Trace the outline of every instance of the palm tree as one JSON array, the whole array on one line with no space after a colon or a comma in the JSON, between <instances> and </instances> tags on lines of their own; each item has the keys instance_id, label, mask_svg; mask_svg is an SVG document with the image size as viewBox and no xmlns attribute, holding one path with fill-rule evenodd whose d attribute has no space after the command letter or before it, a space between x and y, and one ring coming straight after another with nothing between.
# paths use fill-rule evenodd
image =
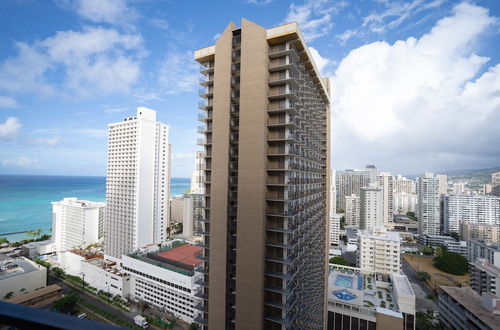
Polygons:
<instances>
[{"instance_id":1,"label":"palm tree","mask_svg":"<svg viewBox=\"0 0 500 330\"><path fill-rule=\"evenodd\" d=\"M27 289L24 288L20 289L20 291L21 295L23 293L27 291L25 290Z\"/></svg>"},{"instance_id":2,"label":"palm tree","mask_svg":"<svg viewBox=\"0 0 500 330\"><path fill-rule=\"evenodd\" d=\"M33 235L34 237L34 231L32 230L27 230L25 233L25 234L27 237L27 239L30 239Z\"/></svg>"},{"instance_id":3,"label":"palm tree","mask_svg":"<svg viewBox=\"0 0 500 330\"><path fill-rule=\"evenodd\" d=\"M42 232L42 229L37 229L33 231L33 234L34 238L39 238L37 237L41 236Z\"/></svg>"},{"instance_id":4,"label":"palm tree","mask_svg":"<svg viewBox=\"0 0 500 330\"><path fill-rule=\"evenodd\" d=\"M5 300L9 299L13 296L14 292L9 292L2 298Z\"/></svg>"}]
</instances>

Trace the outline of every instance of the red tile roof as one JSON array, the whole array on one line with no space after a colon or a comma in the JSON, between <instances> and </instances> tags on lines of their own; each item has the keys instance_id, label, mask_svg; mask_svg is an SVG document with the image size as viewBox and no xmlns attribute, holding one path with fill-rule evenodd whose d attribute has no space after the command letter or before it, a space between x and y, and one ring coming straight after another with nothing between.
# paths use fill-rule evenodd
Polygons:
<instances>
[{"instance_id":1,"label":"red tile roof","mask_svg":"<svg viewBox=\"0 0 500 330\"><path fill-rule=\"evenodd\" d=\"M203 250L201 247L193 246L195 245L185 244L185 245L166 251L157 253L157 256L180 263L186 265L194 267L202 262L201 260L196 258L196 256L201 255Z\"/></svg>"}]
</instances>

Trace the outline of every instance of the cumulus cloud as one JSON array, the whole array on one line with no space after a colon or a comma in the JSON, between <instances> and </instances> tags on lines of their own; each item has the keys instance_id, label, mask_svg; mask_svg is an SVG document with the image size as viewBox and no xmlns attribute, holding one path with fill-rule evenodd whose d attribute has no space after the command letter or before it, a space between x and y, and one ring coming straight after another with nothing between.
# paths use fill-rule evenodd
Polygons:
<instances>
[{"instance_id":1,"label":"cumulus cloud","mask_svg":"<svg viewBox=\"0 0 500 330\"><path fill-rule=\"evenodd\" d=\"M16 117L8 117L4 123L0 123L0 140L2 139L7 140L12 139L18 136L19 133L22 126L22 125Z\"/></svg>"},{"instance_id":2,"label":"cumulus cloud","mask_svg":"<svg viewBox=\"0 0 500 330\"><path fill-rule=\"evenodd\" d=\"M42 137L36 138L29 140L30 144L37 145L54 146L60 143L61 138L60 136L56 136L54 137Z\"/></svg>"},{"instance_id":3,"label":"cumulus cloud","mask_svg":"<svg viewBox=\"0 0 500 330\"><path fill-rule=\"evenodd\" d=\"M11 109L19 108L19 105L15 99L11 97L5 96L0 95L0 108L4 108Z\"/></svg>"},{"instance_id":4,"label":"cumulus cloud","mask_svg":"<svg viewBox=\"0 0 500 330\"><path fill-rule=\"evenodd\" d=\"M332 66L337 62L333 61L332 61L327 58L321 56L317 49L313 47L309 47L309 50L313 58L314 63L315 63L317 68L320 72L322 76L326 76L331 74L330 70Z\"/></svg>"},{"instance_id":5,"label":"cumulus cloud","mask_svg":"<svg viewBox=\"0 0 500 330\"><path fill-rule=\"evenodd\" d=\"M332 20L334 15L340 11L340 10L348 5L348 2L342 1L331 2L327 0L306 0L301 6L294 3L291 4L286 18L283 23L296 22L298 23L306 41L310 42L329 33L333 26Z\"/></svg>"},{"instance_id":6,"label":"cumulus cloud","mask_svg":"<svg viewBox=\"0 0 500 330\"><path fill-rule=\"evenodd\" d=\"M192 91L197 87L199 76L199 66L192 59L192 53L188 51L187 52L169 51L160 65L158 72L158 82L161 89L165 91L166 94L176 94L176 93Z\"/></svg>"},{"instance_id":7,"label":"cumulus cloud","mask_svg":"<svg viewBox=\"0 0 500 330\"><path fill-rule=\"evenodd\" d=\"M72 1L64 0L60 2L64 5L63 6L68 7L75 11L82 18L95 23L106 23L115 25L126 26L135 21L138 16L137 12L128 5L128 1L124 0L80 0Z\"/></svg>"},{"instance_id":8,"label":"cumulus cloud","mask_svg":"<svg viewBox=\"0 0 500 330\"><path fill-rule=\"evenodd\" d=\"M480 37L495 21L484 8L466 3L462 3L454 7L451 15L442 19L427 33L418 39L412 38L398 41L391 45L385 42L375 42L352 50L340 63L333 78L333 131L334 147L333 162L335 167L353 167L356 160L377 161L411 171L422 170L423 165L430 169L440 166L459 168L489 165L494 161L500 161L500 131L493 126L500 121L500 64L492 65L483 74L485 64L489 59L474 53L474 46ZM344 155L341 162L335 155Z\"/></svg>"},{"instance_id":9,"label":"cumulus cloud","mask_svg":"<svg viewBox=\"0 0 500 330\"><path fill-rule=\"evenodd\" d=\"M19 156L21 157L14 157L5 159L1 162L4 167L14 167L33 168L38 168L42 166L41 162L37 159L24 156Z\"/></svg>"},{"instance_id":10,"label":"cumulus cloud","mask_svg":"<svg viewBox=\"0 0 500 330\"><path fill-rule=\"evenodd\" d=\"M59 31L54 36L30 45L23 43L17 43L18 55L0 63L0 89L15 92L35 92L43 94L52 94L59 90L82 97L87 97L97 94L126 93L138 79L140 72L140 59L142 55L142 38L137 35L120 33L113 29L107 29L100 27L87 27L82 31ZM47 77L55 72L62 72L63 79L57 87L48 83Z\"/></svg>"}]
</instances>

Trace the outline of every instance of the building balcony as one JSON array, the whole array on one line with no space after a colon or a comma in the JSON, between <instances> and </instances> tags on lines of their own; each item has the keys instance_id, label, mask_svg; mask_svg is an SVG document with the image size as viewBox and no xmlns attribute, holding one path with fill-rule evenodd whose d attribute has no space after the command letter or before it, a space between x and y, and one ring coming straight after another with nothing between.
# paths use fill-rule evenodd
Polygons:
<instances>
[{"instance_id":1,"label":"building balcony","mask_svg":"<svg viewBox=\"0 0 500 330\"><path fill-rule=\"evenodd\" d=\"M206 300L208 299L208 295L204 293L203 292L201 289L200 291L194 294L194 297L201 299L205 299Z\"/></svg>"},{"instance_id":2,"label":"building balcony","mask_svg":"<svg viewBox=\"0 0 500 330\"><path fill-rule=\"evenodd\" d=\"M213 75L206 75L208 76L203 76L199 78L199 81L200 85L205 86L213 85L214 81Z\"/></svg>"},{"instance_id":3,"label":"building balcony","mask_svg":"<svg viewBox=\"0 0 500 330\"><path fill-rule=\"evenodd\" d=\"M202 88L204 89L199 89L199 96L203 98L213 97L213 88Z\"/></svg>"},{"instance_id":4,"label":"building balcony","mask_svg":"<svg viewBox=\"0 0 500 330\"><path fill-rule=\"evenodd\" d=\"M208 74L213 72L214 70L214 63L207 63L205 64L201 64L200 67L200 73L207 75Z\"/></svg>"},{"instance_id":5,"label":"building balcony","mask_svg":"<svg viewBox=\"0 0 500 330\"><path fill-rule=\"evenodd\" d=\"M198 303L198 304L194 306L194 308L200 311L204 312L208 312L208 307L204 306L204 304L202 303Z\"/></svg>"},{"instance_id":6,"label":"building balcony","mask_svg":"<svg viewBox=\"0 0 500 330\"><path fill-rule=\"evenodd\" d=\"M207 110L212 109L213 105L213 100L211 99L207 99L207 101L199 101L198 106L199 108L203 110Z\"/></svg>"},{"instance_id":7,"label":"building balcony","mask_svg":"<svg viewBox=\"0 0 500 330\"><path fill-rule=\"evenodd\" d=\"M213 119L211 110L210 112L198 114L198 121L204 122L209 121Z\"/></svg>"}]
</instances>

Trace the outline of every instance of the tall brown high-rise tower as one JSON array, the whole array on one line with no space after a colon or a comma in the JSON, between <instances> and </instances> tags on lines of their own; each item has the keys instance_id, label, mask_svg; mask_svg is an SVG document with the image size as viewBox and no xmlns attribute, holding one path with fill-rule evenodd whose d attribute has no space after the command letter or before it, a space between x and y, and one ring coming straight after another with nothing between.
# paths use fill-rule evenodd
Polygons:
<instances>
[{"instance_id":1,"label":"tall brown high-rise tower","mask_svg":"<svg viewBox=\"0 0 500 330\"><path fill-rule=\"evenodd\" d=\"M194 57L201 65L200 96L204 98L199 107L205 111L199 118L206 124L198 129L206 136L202 143L205 148L206 179L205 214L202 227L204 254L200 258L205 261L198 271L204 274L204 279L198 282L200 290L196 295L202 302L196 306L202 312L197 321L210 330L237 329L322 329L324 325L327 264L327 231L329 148L329 80L321 78L297 24L293 23L267 29L243 19L241 29L230 23L214 45L196 51Z\"/></svg>"}]
</instances>

